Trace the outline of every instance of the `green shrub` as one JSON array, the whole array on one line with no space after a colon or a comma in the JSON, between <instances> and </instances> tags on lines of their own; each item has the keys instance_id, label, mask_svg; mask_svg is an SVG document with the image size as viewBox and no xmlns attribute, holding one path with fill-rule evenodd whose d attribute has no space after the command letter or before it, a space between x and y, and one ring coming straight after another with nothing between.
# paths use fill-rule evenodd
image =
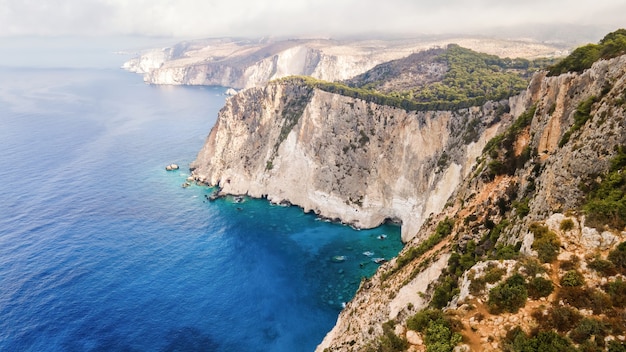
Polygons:
<instances>
[{"instance_id":1,"label":"green shrub","mask_svg":"<svg viewBox=\"0 0 626 352\"><path fill-rule=\"evenodd\" d=\"M559 142L559 147L564 146L569 140L572 134L581 129L585 124L591 117L591 111L593 104L600 100L595 96L591 96L585 100L581 101L578 106L574 114L574 124L570 128L563 136Z\"/></svg>"},{"instance_id":2,"label":"green shrub","mask_svg":"<svg viewBox=\"0 0 626 352\"><path fill-rule=\"evenodd\" d=\"M500 260L504 260L517 259L519 256L519 252L520 248L516 245L500 245L496 246L496 252L494 258L495 259Z\"/></svg>"},{"instance_id":3,"label":"green shrub","mask_svg":"<svg viewBox=\"0 0 626 352\"><path fill-rule=\"evenodd\" d=\"M566 271L578 269L580 261L580 259L578 256L572 255L569 260L562 261L559 265L559 269Z\"/></svg>"},{"instance_id":4,"label":"green shrub","mask_svg":"<svg viewBox=\"0 0 626 352\"><path fill-rule=\"evenodd\" d=\"M544 331L538 332L535 336L530 337L518 326L508 332L505 341L506 350L517 352L532 352L536 351L547 352L569 352L575 349L574 347L568 339L559 335L552 331Z\"/></svg>"},{"instance_id":5,"label":"green shrub","mask_svg":"<svg viewBox=\"0 0 626 352\"><path fill-rule=\"evenodd\" d=\"M570 336L573 341L579 344L589 340L593 337L596 342L604 343L604 337L606 337L608 333L608 328L606 324L598 320L591 318L583 318L575 328L570 332Z\"/></svg>"},{"instance_id":6,"label":"green shrub","mask_svg":"<svg viewBox=\"0 0 626 352\"><path fill-rule=\"evenodd\" d=\"M596 314L600 314L611 309L612 307L611 298L605 293L593 288L581 287L580 286L576 287L565 286L560 289L557 294L556 301L561 301L579 309L590 309Z\"/></svg>"},{"instance_id":7,"label":"green shrub","mask_svg":"<svg viewBox=\"0 0 626 352\"><path fill-rule=\"evenodd\" d=\"M615 341L610 341L608 345L608 352L626 352L626 343Z\"/></svg>"},{"instance_id":8,"label":"green shrub","mask_svg":"<svg viewBox=\"0 0 626 352\"><path fill-rule=\"evenodd\" d=\"M528 198L524 198L518 202L517 201L513 203L513 206L516 210L516 212L519 218L522 219L527 215L529 214L530 210L529 204L529 200Z\"/></svg>"},{"instance_id":9,"label":"green shrub","mask_svg":"<svg viewBox=\"0 0 626 352\"><path fill-rule=\"evenodd\" d=\"M556 64L548 68L549 72L548 75L553 76L568 72L581 72L591 67L593 63L600 59L607 59L619 56L626 51L626 30L622 29L607 34L598 44L590 44L577 48L569 55Z\"/></svg>"},{"instance_id":10,"label":"green shrub","mask_svg":"<svg viewBox=\"0 0 626 352\"><path fill-rule=\"evenodd\" d=\"M564 274L560 281L561 286L566 287L576 287L584 285L585 282L584 277L581 273L575 270L570 270Z\"/></svg>"},{"instance_id":11,"label":"green shrub","mask_svg":"<svg viewBox=\"0 0 626 352\"><path fill-rule=\"evenodd\" d=\"M382 352L391 352L402 351L406 350L409 346L407 341L403 338L397 336L394 331L395 323L394 321L389 321L383 324L383 335L379 338L379 342L377 351Z\"/></svg>"},{"instance_id":12,"label":"green shrub","mask_svg":"<svg viewBox=\"0 0 626 352\"><path fill-rule=\"evenodd\" d=\"M445 276L444 278L439 280L433 294L430 304L432 307L440 309L446 307L452 298L459 293L458 284L456 279L451 276Z\"/></svg>"},{"instance_id":13,"label":"green shrub","mask_svg":"<svg viewBox=\"0 0 626 352\"><path fill-rule=\"evenodd\" d=\"M486 283L483 277L479 278L473 278L470 283L469 288L470 293L475 296L476 296L482 293L486 286Z\"/></svg>"},{"instance_id":14,"label":"green shrub","mask_svg":"<svg viewBox=\"0 0 626 352\"><path fill-rule=\"evenodd\" d=\"M613 250L609 254L607 258L616 268L618 270L623 273L626 273L626 242L622 242Z\"/></svg>"},{"instance_id":15,"label":"green shrub","mask_svg":"<svg viewBox=\"0 0 626 352\"><path fill-rule=\"evenodd\" d=\"M493 245L494 244L498 241L498 240L502 231L510 224L507 220L503 220L497 225L496 225L490 230L489 235L489 239Z\"/></svg>"},{"instance_id":16,"label":"green shrub","mask_svg":"<svg viewBox=\"0 0 626 352\"><path fill-rule=\"evenodd\" d=\"M528 294L524 278L519 274L515 274L508 279L492 288L489 293L489 298L487 304L490 311L494 314L498 314L504 312L509 312L514 313L524 306L527 300Z\"/></svg>"},{"instance_id":17,"label":"green shrub","mask_svg":"<svg viewBox=\"0 0 626 352\"><path fill-rule=\"evenodd\" d=\"M454 347L461 342L462 338L460 334L455 331L454 322L444 316L440 310L434 309L429 309L418 312L407 320L407 328L411 330L417 331L422 333L424 337L424 341L428 351L447 352L453 351Z\"/></svg>"},{"instance_id":18,"label":"green shrub","mask_svg":"<svg viewBox=\"0 0 626 352\"><path fill-rule=\"evenodd\" d=\"M603 286L604 291L608 294L611 299L611 302L614 307L621 308L626 308L626 282L622 281L619 277L615 282L611 282Z\"/></svg>"},{"instance_id":19,"label":"green shrub","mask_svg":"<svg viewBox=\"0 0 626 352\"><path fill-rule=\"evenodd\" d=\"M554 288L552 281L546 279L541 277L534 277L529 280L527 287L529 297L536 300L542 297L547 297L553 292Z\"/></svg>"},{"instance_id":20,"label":"green shrub","mask_svg":"<svg viewBox=\"0 0 626 352\"><path fill-rule=\"evenodd\" d=\"M606 226L608 226L622 231L626 225L626 148L619 146L617 155L611 159L611 166L608 173L599 184L594 185L587 196L586 202L583 206L583 210L586 214L585 225L601 230Z\"/></svg>"},{"instance_id":21,"label":"green shrub","mask_svg":"<svg viewBox=\"0 0 626 352\"><path fill-rule=\"evenodd\" d=\"M524 271L527 276L532 278L533 277L537 276L537 274L540 274L546 272L546 269L535 259L530 257L526 257L528 258L525 258L523 262L522 261Z\"/></svg>"},{"instance_id":22,"label":"green shrub","mask_svg":"<svg viewBox=\"0 0 626 352\"><path fill-rule=\"evenodd\" d=\"M487 269L483 277L484 281L488 283L492 284L500 280L502 277L506 272L506 270L497 266L492 266Z\"/></svg>"},{"instance_id":23,"label":"green shrub","mask_svg":"<svg viewBox=\"0 0 626 352\"><path fill-rule=\"evenodd\" d=\"M546 227L537 223L532 223L529 230L534 234L534 241L531 247L538 252L538 257L542 262L547 263L554 261L558 255L560 248L560 242L558 239L557 235Z\"/></svg>"},{"instance_id":24,"label":"green shrub","mask_svg":"<svg viewBox=\"0 0 626 352\"><path fill-rule=\"evenodd\" d=\"M533 105L518 117L512 125L503 133L493 138L487 143L483 149L483 154L487 154L493 159L487 164L488 170L487 177L492 180L496 177L495 176L504 174L513 175L517 169L523 166L531 157L531 149L527 148L518 156L515 155L515 142L522 131L530 125L536 111L536 105ZM526 200L526 206L528 205Z\"/></svg>"},{"instance_id":25,"label":"green shrub","mask_svg":"<svg viewBox=\"0 0 626 352\"><path fill-rule=\"evenodd\" d=\"M420 332L424 332L427 327L429 322L432 321L445 320L444 314L441 310L435 309L426 309L417 313L408 319L406 324L408 329Z\"/></svg>"},{"instance_id":26,"label":"green shrub","mask_svg":"<svg viewBox=\"0 0 626 352\"><path fill-rule=\"evenodd\" d=\"M572 219L567 218L567 219L562 220L560 224L560 230L563 231L569 231L573 229L575 225Z\"/></svg>"},{"instance_id":27,"label":"green shrub","mask_svg":"<svg viewBox=\"0 0 626 352\"><path fill-rule=\"evenodd\" d=\"M537 321L538 326L543 330L556 330L560 332L567 332L576 326L583 317L577 310L568 306L552 306L547 310L547 314L544 315L540 310L534 311L532 314L533 318Z\"/></svg>"},{"instance_id":28,"label":"green shrub","mask_svg":"<svg viewBox=\"0 0 626 352\"><path fill-rule=\"evenodd\" d=\"M607 276L612 276L618 273L615 266L611 261L605 260L597 257L588 263L588 267L596 271L602 275L606 277Z\"/></svg>"},{"instance_id":29,"label":"green shrub","mask_svg":"<svg viewBox=\"0 0 626 352\"><path fill-rule=\"evenodd\" d=\"M452 331L452 330L448 325L437 322L431 322L429 324L424 336L424 342L427 347L426 352L452 352L455 346L459 344L462 340L462 336L458 333Z\"/></svg>"}]
</instances>

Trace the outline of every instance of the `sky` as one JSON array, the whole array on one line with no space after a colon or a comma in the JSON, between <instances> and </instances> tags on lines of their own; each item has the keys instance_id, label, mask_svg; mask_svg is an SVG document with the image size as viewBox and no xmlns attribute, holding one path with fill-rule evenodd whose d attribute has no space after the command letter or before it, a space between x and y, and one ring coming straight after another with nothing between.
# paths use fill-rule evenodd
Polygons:
<instances>
[{"instance_id":1,"label":"sky","mask_svg":"<svg viewBox=\"0 0 626 352\"><path fill-rule=\"evenodd\" d=\"M121 0L0 0L0 37L28 36L140 36L190 39L226 36L315 36L320 37L366 35L412 35L454 33L474 34L488 29L543 24L571 24L601 27L610 30L626 27L626 0L378 0Z\"/></svg>"}]
</instances>

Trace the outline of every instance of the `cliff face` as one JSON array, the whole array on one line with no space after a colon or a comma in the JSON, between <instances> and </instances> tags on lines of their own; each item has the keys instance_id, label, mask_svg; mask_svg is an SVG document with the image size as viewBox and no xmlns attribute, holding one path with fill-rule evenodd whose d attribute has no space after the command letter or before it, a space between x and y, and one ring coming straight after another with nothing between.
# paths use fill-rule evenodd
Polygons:
<instances>
[{"instance_id":1,"label":"cliff face","mask_svg":"<svg viewBox=\"0 0 626 352\"><path fill-rule=\"evenodd\" d=\"M205 144L192 165L194 178L210 185L218 185L223 193L266 197L273 202L289 202L322 216L365 228L377 226L386 220L401 221L403 241L411 240L430 213L439 213L458 184L468 175L475 160L488 140L495 135L501 120L510 118L503 112L508 102L494 103L455 112L410 112L329 93L304 86L295 81L273 82L263 88L249 89L227 100Z\"/></svg>"},{"instance_id":2,"label":"cliff face","mask_svg":"<svg viewBox=\"0 0 626 352\"><path fill-rule=\"evenodd\" d=\"M407 341L414 350L424 350L424 336L407 328L407 320L437 295L441 275L450 275L452 264L467 256L465 270L446 291L461 288L448 305L448 312L460 320L466 350L501 350L509 327L519 325L527 331L538 323L533 312L545 305L562 306L558 281L565 273L558 261L604 256L626 237L623 229L596 229L586 226L581 206L585 198L584 186L600 181L621 145L626 145L626 55L612 60L600 61L581 74L565 74L554 78L538 72L525 92L504 102L453 112L410 112L312 89L293 80L280 81L241 92L228 100L192 168L195 179L221 187L221 192L266 197L275 202L288 201L312 212L363 227L375 226L386 219L402 221L405 247L397 258L381 266L375 276L363 282L356 295L339 316L337 323L317 350L357 351L374 347L392 333ZM472 281L491 267L501 267L504 279L516 272L529 275L521 262L501 258L537 257L532 226L543 226L554 233L560 244L557 262L544 264L545 278L554 282L557 292L540 299L530 299L518 312L501 316L486 309L488 289L472 289ZM578 268L590 287L598 287L616 277L602 278L584 262ZM423 251L418 250L445 220L454 224L449 234ZM519 248L519 254L500 254L501 247ZM485 144L497 134L501 136L495 149ZM580 308L580 315L596 319L593 310ZM390 320L396 325L391 332L383 327ZM563 228L563 220L571 220L571 228Z\"/></svg>"},{"instance_id":3,"label":"cliff face","mask_svg":"<svg viewBox=\"0 0 626 352\"><path fill-rule=\"evenodd\" d=\"M585 200L584 186L603 179L619 147L626 144L626 55L615 59L599 61L582 74L569 73L556 77L547 77L542 73L536 74L525 93L511 100L511 113L517 118L528 106L536 106L531 121L516 134L512 144L515 157L519 157L524 149L536 150L528 160L511 172L493 175L488 167L493 158L486 154L479 157L475 170L456 187L449 201L451 205L429 219L402 251L396 259L382 266L373 278L363 282L355 297L341 313L335 327L318 347L319 351L358 351L377 346L390 333L383 330L383 323L393 321L395 325L393 332L409 344L413 350L424 350L424 336L407 328L407 319L426 306L441 285L437 281L440 275L448 275L461 258L473 260L457 283L460 291L447 306L447 313L459 321L464 344L459 351L500 351L507 342L507 333L517 325L527 332L549 323L550 307L566 307L587 319L598 319L610 327L604 333L623 344L623 322L612 325L603 321L595 307L576 306L572 299L562 298L572 291L577 296L591 295L602 296L608 282L622 282L623 276L606 277L591 268L590 261L604 256L626 238L626 230L605 227L599 230L587 226L581 206ZM558 257L540 267L539 276L553 282L555 292L542 298L528 299L527 303L513 313L500 314L492 312L487 305L489 289L515 273L521 272L529 281L534 277L524 265L538 256L533 225L545 228L556 236ZM455 222L452 233L428 251L419 256L411 255L435 229L435 225L445 218ZM519 245L521 252L510 257L518 260L488 260L493 247L493 224L499 224L502 233L495 237L500 245ZM564 262L571 263L584 278L584 289L568 290L558 282L569 270ZM503 269L502 278L482 289L473 288L472 282L483 276L490 266ZM592 101L588 120L576 128L577 113L586 101ZM625 317L623 307L615 305L613 312L604 307L606 313ZM510 123L503 123L500 130L505 130ZM456 261L448 260L458 254Z\"/></svg>"},{"instance_id":4,"label":"cliff face","mask_svg":"<svg viewBox=\"0 0 626 352\"><path fill-rule=\"evenodd\" d=\"M389 41L376 40L366 41L346 41L315 39L307 40L257 40L214 39L180 43L170 48L151 50L125 63L121 68L144 75L144 82L152 84L188 85L217 85L238 88L246 88L264 85L268 81L292 75L307 75L327 81L338 81L348 79L364 72L381 63L407 56L414 52L434 47L441 47L453 42L474 49L503 56L532 58L534 57L559 54L557 48L537 43L463 38L450 39L437 41L413 39Z\"/></svg>"}]
</instances>

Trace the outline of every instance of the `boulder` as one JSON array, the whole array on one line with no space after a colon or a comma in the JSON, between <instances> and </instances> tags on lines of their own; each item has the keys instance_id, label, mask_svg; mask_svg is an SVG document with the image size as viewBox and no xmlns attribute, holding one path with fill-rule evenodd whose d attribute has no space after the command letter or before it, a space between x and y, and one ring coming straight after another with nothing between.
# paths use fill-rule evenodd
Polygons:
<instances>
[{"instance_id":1,"label":"boulder","mask_svg":"<svg viewBox=\"0 0 626 352\"><path fill-rule=\"evenodd\" d=\"M410 345L417 345L419 346L423 344L423 340L418 332L412 330L408 330L406 333L406 338Z\"/></svg>"}]
</instances>

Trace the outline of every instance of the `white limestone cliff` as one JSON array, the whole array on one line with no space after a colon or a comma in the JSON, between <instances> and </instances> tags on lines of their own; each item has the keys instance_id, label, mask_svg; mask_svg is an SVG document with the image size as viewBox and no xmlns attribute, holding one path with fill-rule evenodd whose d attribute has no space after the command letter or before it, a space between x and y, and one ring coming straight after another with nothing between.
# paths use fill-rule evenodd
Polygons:
<instances>
[{"instance_id":1,"label":"white limestone cliff","mask_svg":"<svg viewBox=\"0 0 626 352\"><path fill-rule=\"evenodd\" d=\"M228 99L204 146L192 164L194 178L202 182L220 187L222 193L266 197L274 203L289 202L324 217L348 223L361 228L372 228L388 220L401 221L403 241L411 240L429 214L441 211L454 190L470 170L486 142L495 135L499 124L495 103L454 112L411 112L387 106L383 106L306 87L296 83L274 82L265 87L246 90ZM466 123L473 120L481 121L475 139L466 144L462 139L467 138Z\"/></svg>"}]
</instances>

